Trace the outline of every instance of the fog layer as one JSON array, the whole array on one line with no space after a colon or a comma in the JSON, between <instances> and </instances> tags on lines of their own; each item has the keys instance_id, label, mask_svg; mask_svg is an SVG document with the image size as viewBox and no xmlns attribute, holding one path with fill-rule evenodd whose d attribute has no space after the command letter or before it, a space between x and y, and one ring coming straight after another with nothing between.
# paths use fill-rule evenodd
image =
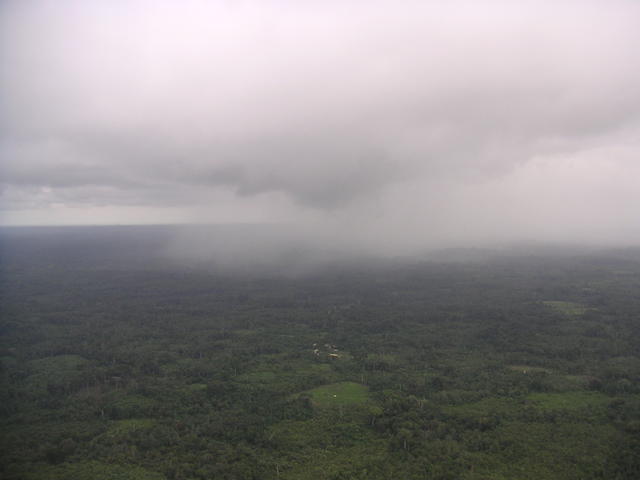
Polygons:
<instances>
[{"instance_id":1,"label":"fog layer","mask_svg":"<svg viewBox=\"0 0 640 480\"><path fill-rule=\"evenodd\" d=\"M535 240L631 243L640 241L640 49L640 3L633 1L548 1L306 2L268 1L254 2L156 1L103 2L98 1L4 1L0 7L0 94L3 105L0 142L1 224L49 224L291 222L318 242L401 254L430 246L484 244L498 241Z\"/></svg>"}]
</instances>

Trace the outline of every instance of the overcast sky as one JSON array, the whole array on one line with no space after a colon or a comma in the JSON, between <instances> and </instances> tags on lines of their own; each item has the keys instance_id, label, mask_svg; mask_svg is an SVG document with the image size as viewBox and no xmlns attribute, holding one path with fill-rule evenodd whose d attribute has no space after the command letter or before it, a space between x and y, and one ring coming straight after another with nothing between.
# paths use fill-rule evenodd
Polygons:
<instances>
[{"instance_id":1,"label":"overcast sky","mask_svg":"<svg viewBox=\"0 0 640 480\"><path fill-rule=\"evenodd\" d=\"M0 224L104 224L198 222L292 222L388 246L411 246L427 242L453 244L524 239L640 243L640 2L635 0L567 1L323 1L5 0L0 3Z\"/></svg>"}]
</instances>

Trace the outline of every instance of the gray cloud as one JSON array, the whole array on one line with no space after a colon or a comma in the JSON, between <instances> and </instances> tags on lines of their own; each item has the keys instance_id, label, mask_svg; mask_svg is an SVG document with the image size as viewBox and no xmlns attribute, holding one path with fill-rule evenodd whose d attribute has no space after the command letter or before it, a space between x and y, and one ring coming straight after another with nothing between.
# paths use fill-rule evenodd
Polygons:
<instances>
[{"instance_id":1,"label":"gray cloud","mask_svg":"<svg viewBox=\"0 0 640 480\"><path fill-rule=\"evenodd\" d=\"M465 233L475 239L515 235L588 237L591 225L609 221L612 239L637 231L638 223L631 215L619 215L640 198L640 180L636 180L640 121L640 5L634 1L498 1L406 2L401 7L391 2L240 2L168 1L99 2L43 1L2 3L0 92L5 106L0 121L0 192L5 224L64 212L64 221L101 222L97 208L112 209L105 219L111 222L119 207L127 219L126 208L161 219L163 209L173 209L167 220L203 221L310 220L333 230L348 230L392 244L456 239ZM409 232L399 239L389 231Z\"/></svg>"}]
</instances>

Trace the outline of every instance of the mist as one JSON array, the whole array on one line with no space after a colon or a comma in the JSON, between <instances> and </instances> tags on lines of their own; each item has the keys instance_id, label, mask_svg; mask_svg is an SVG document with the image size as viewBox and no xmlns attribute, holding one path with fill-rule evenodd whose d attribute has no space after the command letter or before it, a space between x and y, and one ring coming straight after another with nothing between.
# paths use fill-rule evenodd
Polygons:
<instances>
[{"instance_id":1,"label":"mist","mask_svg":"<svg viewBox=\"0 0 640 480\"><path fill-rule=\"evenodd\" d=\"M523 242L579 243L593 245L632 245L640 242L640 163L640 3L633 1L539 1L365 2L249 2L159 1L103 2L38 0L33 2L5 1L0 7L0 96L4 101L0 122L0 223L6 225L210 224L270 225L268 234L257 236L249 230L242 240L221 239L203 229L185 227L167 242L167 252L178 258L271 259L311 250L313 259L408 255L445 247L485 247Z\"/></svg>"}]
</instances>

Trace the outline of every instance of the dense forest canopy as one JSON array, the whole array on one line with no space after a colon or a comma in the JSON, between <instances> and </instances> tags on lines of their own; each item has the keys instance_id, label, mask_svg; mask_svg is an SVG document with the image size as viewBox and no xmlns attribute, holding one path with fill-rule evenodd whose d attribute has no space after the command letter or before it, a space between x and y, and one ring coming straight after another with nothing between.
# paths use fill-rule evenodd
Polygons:
<instances>
[{"instance_id":1,"label":"dense forest canopy","mask_svg":"<svg viewBox=\"0 0 640 480\"><path fill-rule=\"evenodd\" d=\"M0 232L1 478L12 479L496 479L640 479L640 249L615 250L545 247L435 252L422 257L378 259L312 256L315 262L305 263L305 248L235 269L214 259L177 258L168 247L174 231L168 227L2 228ZM211 242L228 243L248 232L219 229Z\"/></svg>"}]
</instances>

